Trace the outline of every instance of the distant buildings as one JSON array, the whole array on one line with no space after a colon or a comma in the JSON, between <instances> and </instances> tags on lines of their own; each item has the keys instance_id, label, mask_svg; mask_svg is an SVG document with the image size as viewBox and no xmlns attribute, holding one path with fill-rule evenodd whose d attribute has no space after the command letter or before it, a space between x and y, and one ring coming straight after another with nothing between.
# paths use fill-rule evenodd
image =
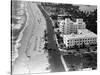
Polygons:
<instances>
[{"instance_id":1,"label":"distant buildings","mask_svg":"<svg viewBox=\"0 0 100 75\"><path fill-rule=\"evenodd\" d=\"M63 41L66 46L66 47L70 48L76 45L80 47L84 44L85 45L93 45L97 43L97 38L96 34L92 32L87 29L86 30L86 25L84 21L83 23L83 19L76 19L76 22L74 22L71 20L69 19L71 18L65 18L65 20L59 20L58 23L59 27L59 31L62 33Z\"/></svg>"}]
</instances>

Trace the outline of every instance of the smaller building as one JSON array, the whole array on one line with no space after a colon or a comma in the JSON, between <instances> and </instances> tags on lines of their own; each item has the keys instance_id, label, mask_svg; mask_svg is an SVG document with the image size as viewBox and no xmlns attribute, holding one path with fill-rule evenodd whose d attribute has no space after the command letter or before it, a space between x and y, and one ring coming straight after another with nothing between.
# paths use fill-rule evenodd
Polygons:
<instances>
[{"instance_id":1,"label":"smaller building","mask_svg":"<svg viewBox=\"0 0 100 75\"><path fill-rule=\"evenodd\" d=\"M80 47L81 46L84 44L87 45L92 45L97 44L97 38L96 34L95 34L92 32L86 29L82 29L84 30L78 30L78 34L77 34L63 35L63 41L66 46L66 47L71 48L76 45Z\"/></svg>"}]
</instances>

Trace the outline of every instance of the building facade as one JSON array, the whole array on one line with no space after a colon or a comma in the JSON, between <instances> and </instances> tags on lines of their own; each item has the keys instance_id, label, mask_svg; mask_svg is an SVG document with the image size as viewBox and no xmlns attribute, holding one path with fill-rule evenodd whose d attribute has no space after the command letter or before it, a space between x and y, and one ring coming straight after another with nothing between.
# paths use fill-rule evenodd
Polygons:
<instances>
[{"instance_id":1,"label":"building facade","mask_svg":"<svg viewBox=\"0 0 100 75\"><path fill-rule=\"evenodd\" d=\"M76 45L79 46L79 47L82 46L84 44L84 45L94 45L94 44L97 44L97 37L96 34L93 33L94 33L85 29L85 30L82 30L82 31L80 29L78 34L63 35L63 41L67 48L68 47L68 48L71 48ZM82 33L82 31L85 31L85 33L84 32ZM86 31L85 30L86 30Z\"/></svg>"},{"instance_id":2,"label":"building facade","mask_svg":"<svg viewBox=\"0 0 100 75\"><path fill-rule=\"evenodd\" d=\"M60 32L64 34L69 34L73 33L77 34L77 29L85 29L86 27L86 25L84 21L83 23L83 19L77 19L76 22L71 21L70 18L66 18L65 20L58 21L60 22L58 23Z\"/></svg>"},{"instance_id":3,"label":"building facade","mask_svg":"<svg viewBox=\"0 0 100 75\"><path fill-rule=\"evenodd\" d=\"M59 27L59 31L62 33L63 41L66 46L66 47L70 48L76 45L80 47L84 44L85 45L92 45L97 44L97 38L96 34L92 32L87 29L86 30L86 25L84 21L83 23L83 19L76 19L76 22L74 22L71 20L69 19L71 18L65 18L65 20L59 20L58 23Z\"/></svg>"}]
</instances>

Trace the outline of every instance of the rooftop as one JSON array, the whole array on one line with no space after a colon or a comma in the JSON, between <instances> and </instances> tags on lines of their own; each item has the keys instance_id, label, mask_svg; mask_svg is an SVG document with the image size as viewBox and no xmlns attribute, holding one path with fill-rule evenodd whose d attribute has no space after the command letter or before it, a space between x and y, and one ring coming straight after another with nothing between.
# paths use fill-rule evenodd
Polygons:
<instances>
[{"instance_id":1,"label":"rooftop","mask_svg":"<svg viewBox=\"0 0 100 75\"><path fill-rule=\"evenodd\" d=\"M62 22L62 21L67 23L71 23L75 24L75 25L80 23L85 24L85 21L84 23L83 19L80 18L76 19L75 23L74 20L73 22L70 18L67 18L63 19L59 19L58 22Z\"/></svg>"},{"instance_id":2,"label":"rooftop","mask_svg":"<svg viewBox=\"0 0 100 75\"><path fill-rule=\"evenodd\" d=\"M82 29L83 32L80 34L74 34L74 33L67 35L63 35L63 37L66 37L67 39L71 39L84 38L97 37L97 35L96 34L92 32L87 30L88 29ZM81 30L81 29L80 28L80 30ZM85 30L86 30L86 31L85 32Z\"/></svg>"},{"instance_id":3,"label":"rooftop","mask_svg":"<svg viewBox=\"0 0 100 75\"><path fill-rule=\"evenodd\" d=\"M87 29L77 29L78 33L81 34L88 34L88 33L92 34L94 33Z\"/></svg>"}]
</instances>

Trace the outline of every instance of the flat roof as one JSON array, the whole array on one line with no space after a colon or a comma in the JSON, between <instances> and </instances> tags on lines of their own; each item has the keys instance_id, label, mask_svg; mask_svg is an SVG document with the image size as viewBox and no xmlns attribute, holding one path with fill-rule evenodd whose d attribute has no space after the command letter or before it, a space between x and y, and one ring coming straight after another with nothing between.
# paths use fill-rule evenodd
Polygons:
<instances>
[{"instance_id":1,"label":"flat roof","mask_svg":"<svg viewBox=\"0 0 100 75\"><path fill-rule=\"evenodd\" d=\"M83 34L73 34L67 35L63 35L63 37L66 37L68 39L75 39L82 38L86 38L97 37L97 35L95 33L91 32Z\"/></svg>"},{"instance_id":2,"label":"flat roof","mask_svg":"<svg viewBox=\"0 0 100 75\"><path fill-rule=\"evenodd\" d=\"M82 32L82 34L83 34L92 33L90 34L94 33L87 29L77 29L78 32Z\"/></svg>"}]
</instances>

